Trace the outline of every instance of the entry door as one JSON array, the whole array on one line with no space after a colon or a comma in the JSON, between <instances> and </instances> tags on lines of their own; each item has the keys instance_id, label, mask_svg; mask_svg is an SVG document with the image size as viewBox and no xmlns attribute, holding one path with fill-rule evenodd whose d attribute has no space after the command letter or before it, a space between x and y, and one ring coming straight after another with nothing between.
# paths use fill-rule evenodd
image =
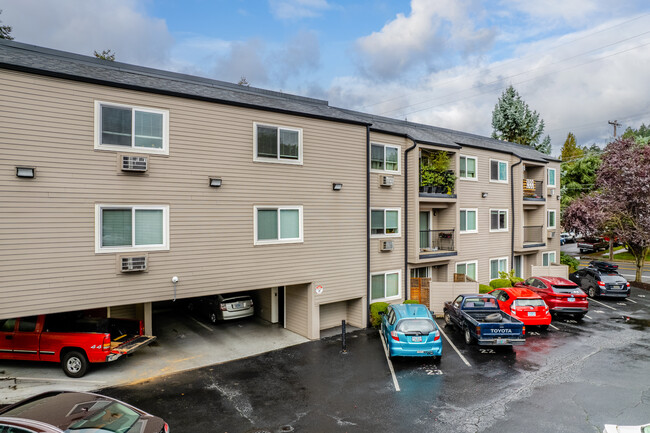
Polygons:
<instances>
[{"instance_id":1,"label":"entry door","mask_svg":"<svg viewBox=\"0 0 650 433\"><path fill-rule=\"evenodd\" d=\"M13 349L14 353L14 359L23 360L35 360L39 359L38 353L39 339L39 335L36 331L36 327L38 316L32 316L19 319L18 328L14 334L14 345Z\"/></svg>"},{"instance_id":2,"label":"entry door","mask_svg":"<svg viewBox=\"0 0 650 433\"><path fill-rule=\"evenodd\" d=\"M515 276L520 278L524 278L523 273L523 256L519 255L515 255L517 256L514 256L514 265Z\"/></svg>"}]
</instances>

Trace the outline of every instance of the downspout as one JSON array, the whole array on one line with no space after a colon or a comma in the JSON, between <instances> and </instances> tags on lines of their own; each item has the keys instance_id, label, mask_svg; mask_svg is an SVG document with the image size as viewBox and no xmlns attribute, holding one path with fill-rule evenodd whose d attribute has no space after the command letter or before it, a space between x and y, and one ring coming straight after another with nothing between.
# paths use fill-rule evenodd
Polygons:
<instances>
[{"instance_id":1,"label":"downspout","mask_svg":"<svg viewBox=\"0 0 650 433\"><path fill-rule=\"evenodd\" d=\"M367 226L366 253L366 262L367 270L366 274L367 278L367 328L371 327L371 310L370 306L371 302L371 279L370 274L371 270L370 261L370 240L371 225L370 217L371 219L370 189L370 166L371 164L370 159L371 155L370 134L370 125L366 125L366 130L366 205L366 222Z\"/></svg>"},{"instance_id":2,"label":"downspout","mask_svg":"<svg viewBox=\"0 0 650 433\"><path fill-rule=\"evenodd\" d=\"M408 187L409 183L408 170L408 153L414 149L418 145L414 138L407 134L406 137L412 141L414 144L405 151L404 162L404 215L405 215L404 222L404 244L405 248L404 257L404 277L405 299L409 287L408 284L409 280L408 267L408 258L409 254L408 243L408 219L409 215L408 210L408 193L409 189Z\"/></svg>"},{"instance_id":3,"label":"downspout","mask_svg":"<svg viewBox=\"0 0 650 433\"><path fill-rule=\"evenodd\" d=\"M515 164L511 165L510 181L511 185L511 207L512 215L511 238L511 259L512 269L514 269L514 259L515 253L514 255L515 233L515 217L516 213L515 210L514 187L514 167L515 167L522 163L523 159L519 158L519 162Z\"/></svg>"}]
</instances>

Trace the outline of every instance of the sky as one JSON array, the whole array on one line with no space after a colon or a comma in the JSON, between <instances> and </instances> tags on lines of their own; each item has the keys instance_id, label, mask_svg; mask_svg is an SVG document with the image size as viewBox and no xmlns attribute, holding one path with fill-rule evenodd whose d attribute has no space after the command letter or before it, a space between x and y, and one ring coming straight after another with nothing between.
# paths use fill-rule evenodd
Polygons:
<instances>
[{"instance_id":1,"label":"sky","mask_svg":"<svg viewBox=\"0 0 650 433\"><path fill-rule=\"evenodd\" d=\"M329 100L329 105L488 136L492 133L492 111L503 91L511 84L531 109L538 112L553 143L552 154L558 156L569 131L575 134L579 145L604 145L613 138L613 127L607 122L617 120L624 128L650 124L650 2L646 0L543 0L361 0L0 0L0 22L13 27L12 35L16 41L87 55L111 48L118 61L237 83L244 76L251 86Z\"/></svg>"}]
</instances>

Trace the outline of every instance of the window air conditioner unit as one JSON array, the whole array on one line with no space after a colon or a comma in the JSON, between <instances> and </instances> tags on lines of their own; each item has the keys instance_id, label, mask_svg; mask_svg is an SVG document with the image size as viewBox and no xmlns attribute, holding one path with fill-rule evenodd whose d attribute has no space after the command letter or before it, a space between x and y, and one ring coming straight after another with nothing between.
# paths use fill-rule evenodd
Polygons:
<instances>
[{"instance_id":1,"label":"window air conditioner unit","mask_svg":"<svg viewBox=\"0 0 650 433\"><path fill-rule=\"evenodd\" d=\"M148 168L148 158L140 156L131 156L123 155L122 160L121 170L131 172L146 172Z\"/></svg>"},{"instance_id":2,"label":"window air conditioner unit","mask_svg":"<svg viewBox=\"0 0 650 433\"><path fill-rule=\"evenodd\" d=\"M555 188L549 188L548 191L548 195L552 196L555 195Z\"/></svg>"},{"instance_id":3,"label":"window air conditioner unit","mask_svg":"<svg viewBox=\"0 0 650 433\"><path fill-rule=\"evenodd\" d=\"M145 271L147 268L147 263L146 256L138 256L134 257L121 257L121 272L134 272Z\"/></svg>"},{"instance_id":4,"label":"window air conditioner unit","mask_svg":"<svg viewBox=\"0 0 650 433\"><path fill-rule=\"evenodd\" d=\"M547 237L551 239L555 237L556 232L554 231L548 231L547 233Z\"/></svg>"},{"instance_id":5,"label":"window air conditioner unit","mask_svg":"<svg viewBox=\"0 0 650 433\"><path fill-rule=\"evenodd\" d=\"M381 186L384 186L389 187L394 185L394 177L392 176L382 175L381 178Z\"/></svg>"},{"instance_id":6,"label":"window air conditioner unit","mask_svg":"<svg viewBox=\"0 0 650 433\"><path fill-rule=\"evenodd\" d=\"M391 251L395 248L394 247L393 241L381 241L380 244L380 250L383 251Z\"/></svg>"}]
</instances>

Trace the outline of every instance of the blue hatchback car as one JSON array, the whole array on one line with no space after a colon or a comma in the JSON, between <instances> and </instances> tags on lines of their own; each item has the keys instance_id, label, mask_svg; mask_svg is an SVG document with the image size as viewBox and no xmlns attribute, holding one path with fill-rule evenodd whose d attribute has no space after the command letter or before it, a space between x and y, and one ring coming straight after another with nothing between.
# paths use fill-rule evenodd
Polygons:
<instances>
[{"instance_id":1,"label":"blue hatchback car","mask_svg":"<svg viewBox=\"0 0 650 433\"><path fill-rule=\"evenodd\" d=\"M397 356L419 357L424 356L431 356L439 359L442 354L442 343L439 329L430 312L424 304L396 304L389 306L382 318L381 331L386 342L390 357Z\"/></svg>"}]
</instances>

